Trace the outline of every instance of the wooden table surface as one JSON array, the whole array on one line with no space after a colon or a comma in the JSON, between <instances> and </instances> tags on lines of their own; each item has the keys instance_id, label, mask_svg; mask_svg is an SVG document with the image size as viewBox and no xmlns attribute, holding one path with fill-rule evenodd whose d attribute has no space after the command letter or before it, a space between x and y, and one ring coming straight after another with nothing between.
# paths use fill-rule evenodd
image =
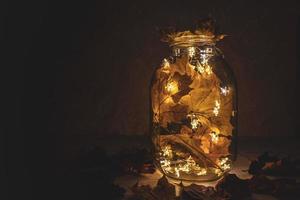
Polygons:
<instances>
[{"instance_id":1,"label":"wooden table surface","mask_svg":"<svg viewBox=\"0 0 300 200\"><path fill-rule=\"evenodd\" d=\"M239 151L237 159L234 163L233 170L229 173L235 173L239 178L244 179L251 178L251 175L247 172L250 162L255 159L259 155L266 151L272 153L285 156L288 155L295 157L299 157L300 150L297 139L281 138L274 138L270 139L264 138L241 138L239 141ZM116 179L115 183L121 186L126 189L126 196L131 195L130 188L138 182L139 185L149 185L153 188L157 183L158 179L162 177L162 175L158 170L153 174L142 174L139 176L123 176ZM253 194L251 200L278 200L271 196L265 195ZM127 141L133 145L143 146L143 141L139 140L136 141L134 139ZM215 186L217 182L216 182L202 183L202 185L211 186ZM183 182L184 185L188 185L189 183ZM144 140L145 144L144 145L148 145ZM122 144L125 145L125 143Z\"/></svg>"}]
</instances>

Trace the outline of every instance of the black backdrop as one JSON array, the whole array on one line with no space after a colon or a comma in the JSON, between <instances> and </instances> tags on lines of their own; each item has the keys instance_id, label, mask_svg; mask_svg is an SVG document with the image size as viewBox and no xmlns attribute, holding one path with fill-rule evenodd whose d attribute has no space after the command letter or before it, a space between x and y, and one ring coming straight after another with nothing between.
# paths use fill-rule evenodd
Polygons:
<instances>
[{"instance_id":1,"label":"black backdrop","mask_svg":"<svg viewBox=\"0 0 300 200\"><path fill-rule=\"evenodd\" d=\"M298 1L199 1L165 1L161 3L153 1L119 1L11 1L2 6L3 31L5 52L2 67L6 71L2 73L4 124L2 128L4 133L3 144L5 152L5 165L3 176L9 176L9 185L18 188L20 192L10 194L30 196L52 182L63 161L74 155L80 142L88 142L102 137L123 134L132 135L136 134L143 135L148 134L148 92L151 75L164 56L168 55L168 47L159 41L158 28L173 25L183 28L192 24L201 17L210 16L216 19L220 31L229 35L219 45L236 74L239 92L239 136L265 136L270 138L277 137L298 136L299 91L300 35L300 7Z\"/></svg>"}]
</instances>

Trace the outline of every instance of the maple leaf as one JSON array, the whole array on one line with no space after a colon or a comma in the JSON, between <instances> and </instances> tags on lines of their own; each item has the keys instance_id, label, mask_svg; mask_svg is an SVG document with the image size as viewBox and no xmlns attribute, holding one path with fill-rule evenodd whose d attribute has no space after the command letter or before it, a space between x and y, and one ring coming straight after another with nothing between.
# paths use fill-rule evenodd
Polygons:
<instances>
[{"instance_id":1,"label":"maple leaf","mask_svg":"<svg viewBox=\"0 0 300 200\"><path fill-rule=\"evenodd\" d=\"M178 103L181 97L187 94L191 91L191 88L189 86L192 82L191 77L187 75L180 75L177 71L172 78L173 80L177 81L178 85L178 91L176 94L172 95L172 97L175 103Z\"/></svg>"}]
</instances>

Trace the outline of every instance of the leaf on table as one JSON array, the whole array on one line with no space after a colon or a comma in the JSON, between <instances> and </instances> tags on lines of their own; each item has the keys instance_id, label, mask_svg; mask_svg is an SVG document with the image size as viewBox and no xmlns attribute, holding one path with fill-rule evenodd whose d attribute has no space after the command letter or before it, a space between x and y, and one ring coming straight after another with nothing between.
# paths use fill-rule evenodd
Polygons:
<instances>
[{"instance_id":1,"label":"leaf on table","mask_svg":"<svg viewBox=\"0 0 300 200\"><path fill-rule=\"evenodd\" d=\"M252 161L249 167L248 171L249 173L254 175L261 174L275 176L296 176L300 175L300 160L296 159L293 159L289 157L285 157L281 158L277 156L271 155L267 152L266 152L256 158L256 160Z\"/></svg>"},{"instance_id":2,"label":"leaf on table","mask_svg":"<svg viewBox=\"0 0 300 200\"><path fill-rule=\"evenodd\" d=\"M217 192L223 196L229 196L230 198L230 200L240 200L251 197L251 192L249 188L248 181L249 180L245 180L241 179L234 174L226 174L222 180L218 182L218 183L216 186Z\"/></svg>"},{"instance_id":3,"label":"leaf on table","mask_svg":"<svg viewBox=\"0 0 300 200\"><path fill-rule=\"evenodd\" d=\"M174 200L175 198L175 186L169 183L166 177L164 175L163 177L159 179L157 185L153 190L154 194L159 197L160 200Z\"/></svg>"},{"instance_id":4,"label":"leaf on table","mask_svg":"<svg viewBox=\"0 0 300 200\"><path fill-rule=\"evenodd\" d=\"M132 193L133 191L133 195L128 198L128 200L158 200L158 197L155 196L152 191L151 187L148 185L146 185L138 186L138 183L137 183L132 187L131 188Z\"/></svg>"},{"instance_id":5,"label":"leaf on table","mask_svg":"<svg viewBox=\"0 0 300 200\"><path fill-rule=\"evenodd\" d=\"M131 189L133 193L133 195L128 199L131 200L175 200L175 186L169 183L166 177L164 175L160 180L159 178L157 185L153 189L148 185L144 185L140 186L139 187L137 182Z\"/></svg>"},{"instance_id":6,"label":"leaf on table","mask_svg":"<svg viewBox=\"0 0 300 200\"><path fill-rule=\"evenodd\" d=\"M271 195L276 197L277 198L286 200L286 199L290 200L294 200L299 199L300 191L300 183L295 179L287 178L271 179L263 175L254 175L249 181L248 179L249 185L249 189L250 187L251 192L260 194Z\"/></svg>"},{"instance_id":7,"label":"leaf on table","mask_svg":"<svg viewBox=\"0 0 300 200\"><path fill-rule=\"evenodd\" d=\"M192 184L191 185L184 187L183 188L182 194L181 196L181 200L225 200L227 199L219 195L213 187L208 187L200 185Z\"/></svg>"}]
</instances>

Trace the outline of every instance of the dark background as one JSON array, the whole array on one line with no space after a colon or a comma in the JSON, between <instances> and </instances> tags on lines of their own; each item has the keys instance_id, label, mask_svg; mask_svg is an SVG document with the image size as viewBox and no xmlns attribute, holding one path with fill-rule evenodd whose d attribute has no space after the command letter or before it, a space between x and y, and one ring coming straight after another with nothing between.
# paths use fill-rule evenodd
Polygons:
<instances>
[{"instance_id":1,"label":"dark background","mask_svg":"<svg viewBox=\"0 0 300 200\"><path fill-rule=\"evenodd\" d=\"M152 74L161 61L169 52L168 46L160 41L159 29L167 26L188 27L202 17L210 16L216 19L220 31L228 35L218 46L222 49L236 76L239 94L239 136L269 137L271 143L274 137L299 137L299 89L300 41L300 4L296 1L242 1L238 0L228 1L165 1L161 3L153 1L100 1L11 1L4 3L1 7L5 53L3 58L2 91L4 122L2 129L4 133L3 140L5 166L1 177L9 177L7 185L18 189L18 193L11 191L10 196L17 195L33 198L34 194L56 181L56 175L63 170L64 162L76 156L83 145L95 143L105 137L113 138L119 135L147 135L149 128L149 87Z\"/></svg>"}]
</instances>

